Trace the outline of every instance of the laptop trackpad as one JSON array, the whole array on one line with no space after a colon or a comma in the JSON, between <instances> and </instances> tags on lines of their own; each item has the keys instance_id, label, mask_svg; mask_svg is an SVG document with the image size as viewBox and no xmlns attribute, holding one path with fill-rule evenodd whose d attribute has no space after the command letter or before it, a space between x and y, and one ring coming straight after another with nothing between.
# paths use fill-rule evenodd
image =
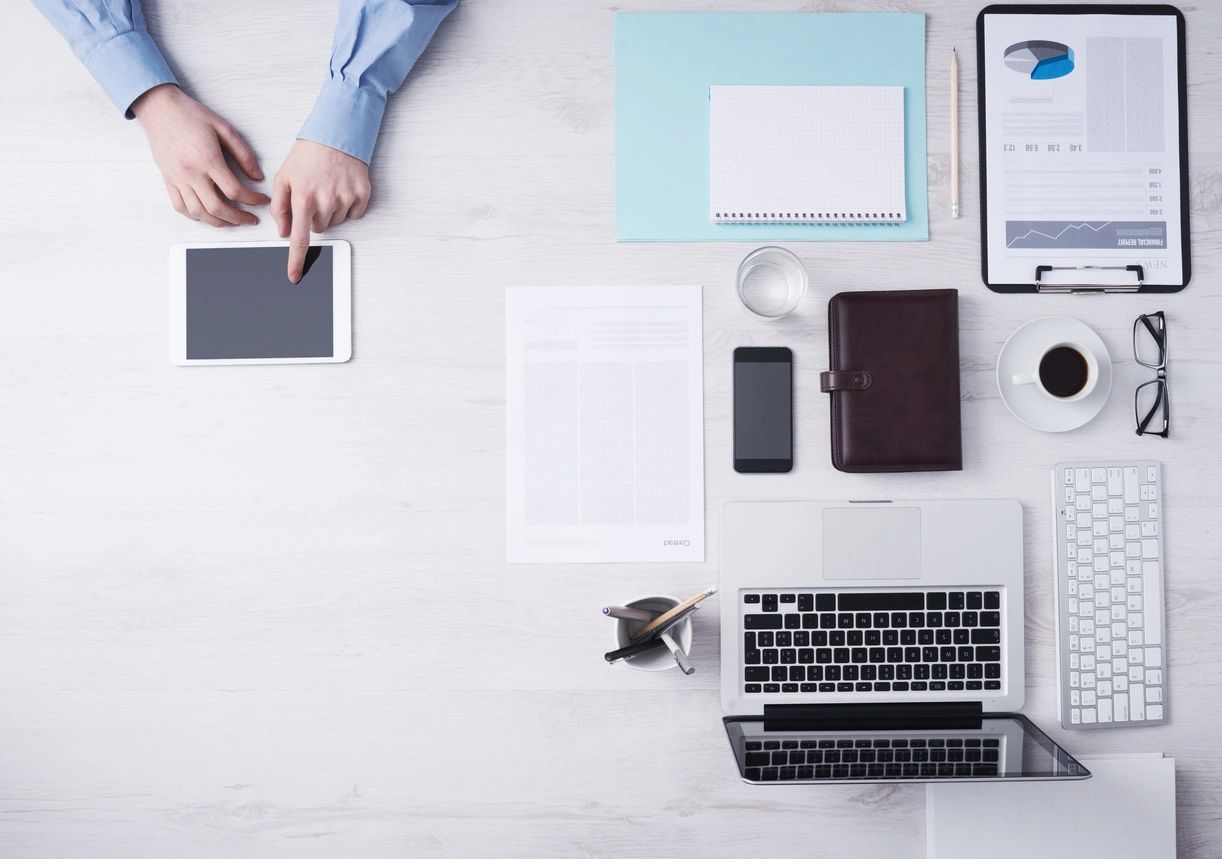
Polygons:
<instances>
[{"instance_id":1,"label":"laptop trackpad","mask_svg":"<svg viewBox=\"0 0 1222 859\"><path fill-rule=\"evenodd\" d=\"M913 579L921 576L921 516L919 508L899 507L869 507L865 508L828 508L823 511L823 577L830 580L857 579Z\"/></svg>"}]
</instances>

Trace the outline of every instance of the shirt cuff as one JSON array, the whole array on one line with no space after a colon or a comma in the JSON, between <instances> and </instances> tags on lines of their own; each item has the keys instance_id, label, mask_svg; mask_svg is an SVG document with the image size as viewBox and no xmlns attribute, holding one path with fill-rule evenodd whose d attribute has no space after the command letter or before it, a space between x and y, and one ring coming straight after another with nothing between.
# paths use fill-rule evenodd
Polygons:
<instances>
[{"instance_id":1,"label":"shirt cuff","mask_svg":"<svg viewBox=\"0 0 1222 859\"><path fill-rule=\"evenodd\" d=\"M324 84L311 114L298 134L298 138L319 143L346 153L368 164L372 157L386 105L386 99L373 91L354 86L335 79L330 79Z\"/></svg>"},{"instance_id":2,"label":"shirt cuff","mask_svg":"<svg viewBox=\"0 0 1222 859\"><path fill-rule=\"evenodd\" d=\"M167 83L179 83L147 31L131 30L115 36L99 45L85 61L86 67L116 106L130 119L135 118L130 106L152 87Z\"/></svg>"}]
</instances>

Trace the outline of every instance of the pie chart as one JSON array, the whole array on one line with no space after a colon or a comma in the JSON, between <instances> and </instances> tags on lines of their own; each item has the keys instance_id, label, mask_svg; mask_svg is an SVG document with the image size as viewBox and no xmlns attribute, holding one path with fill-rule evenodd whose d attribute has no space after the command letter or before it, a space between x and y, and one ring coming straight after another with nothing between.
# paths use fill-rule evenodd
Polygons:
<instances>
[{"instance_id":1,"label":"pie chart","mask_svg":"<svg viewBox=\"0 0 1222 859\"><path fill-rule=\"evenodd\" d=\"M1050 80L1068 75L1074 68L1073 50L1060 42L1038 40L1017 42L1005 50L1003 59L1006 66L1017 72L1028 76L1033 80Z\"/></svg>"}]
</instances>

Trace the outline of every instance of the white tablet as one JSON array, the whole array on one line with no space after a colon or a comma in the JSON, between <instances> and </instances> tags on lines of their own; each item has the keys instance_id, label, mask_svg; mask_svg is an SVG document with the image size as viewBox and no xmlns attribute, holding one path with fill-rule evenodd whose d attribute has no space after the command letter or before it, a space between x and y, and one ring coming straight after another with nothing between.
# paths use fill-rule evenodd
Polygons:
<instances>
[{"instance_id":1,"label":"white tablet","mask_svg":"<svg viewBox=\"0 0 1222 859\"><path fill-rule=\"evenodd\" d=\"M170 250L171 359L177 365L218 364L319 363L345 362L351 358L351 248L346 241L320 241L310 244L302 280L295 285L287 279L288 242L268 242L176 245Z\"/></svg>"}]
</instances>

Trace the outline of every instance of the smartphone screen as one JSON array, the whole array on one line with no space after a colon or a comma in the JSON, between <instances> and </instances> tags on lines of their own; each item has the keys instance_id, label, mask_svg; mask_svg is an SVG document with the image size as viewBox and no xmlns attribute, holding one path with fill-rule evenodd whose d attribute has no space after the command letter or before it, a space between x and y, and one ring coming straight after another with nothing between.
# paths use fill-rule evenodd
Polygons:
<instances>
[{"instance_id":1,"label":"smartphone screen","mask_svg":"<svg viewBox=\"0 0 1222 859\"><path fill-rule=\"evenodd\" d=\"M783 347L740 347L734 351L734 469L741 473L781 473L791 471L793 462L792 351Z\"/></svg>"}]
</instances>

